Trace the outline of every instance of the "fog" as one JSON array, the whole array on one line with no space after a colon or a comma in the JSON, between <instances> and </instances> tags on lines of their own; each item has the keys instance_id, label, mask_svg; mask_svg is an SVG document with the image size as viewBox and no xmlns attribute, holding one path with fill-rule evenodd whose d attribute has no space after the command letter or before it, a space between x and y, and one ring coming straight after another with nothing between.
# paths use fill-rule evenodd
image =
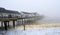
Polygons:
<instances>
[{"instance_id":1,"label":"fog","mask_svg":"<svg viewBox=\"0 0 60 35\"><path fill-rule=\"evenodd\" d=\"M47 17L52 17L56 18L54 17L60 18L60 0L0 0L0 7L3 7L10 10L15 10L21 12L21 11L30 12L39 12L37 13L42 14L46 16Z\"/></svg>"}]
</instances>

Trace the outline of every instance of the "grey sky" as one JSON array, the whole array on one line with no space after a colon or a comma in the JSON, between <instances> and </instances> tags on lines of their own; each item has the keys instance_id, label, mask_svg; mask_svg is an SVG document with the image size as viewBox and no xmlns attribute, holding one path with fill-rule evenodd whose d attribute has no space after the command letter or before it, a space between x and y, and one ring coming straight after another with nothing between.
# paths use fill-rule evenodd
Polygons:
<instances>
[{"instance_id":1,"label":"grey sky","mask_svg":"<svg viewBox=\"0 0 60 35\"><path fill-rule=\"evenodd\" d=\"M39 12L37 13L42 14L49 17L60 17L60 0L0 0L0 7L3 7L7 9L20 11L33 12Z\"/></svg>"}]
</instances>

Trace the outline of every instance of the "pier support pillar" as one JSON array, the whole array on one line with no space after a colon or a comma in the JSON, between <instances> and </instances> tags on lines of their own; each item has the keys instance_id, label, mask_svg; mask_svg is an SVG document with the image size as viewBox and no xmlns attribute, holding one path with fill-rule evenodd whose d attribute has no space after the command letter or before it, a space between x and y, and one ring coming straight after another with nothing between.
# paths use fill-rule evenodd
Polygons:
<instances>
[{"instance_id":1,"label":"pier support pillar","mask_svg":"<svg viewBox=\"0 0 60 35\"><path fill-rule=\"evenodd\" d=\"M5 30L7 30L7 22L5 20L4 23Z\"/></svg>"},{"instance_id":2,"label":"pier support pillar","mask_svg":"<svg viewBox=\"0 0 60 35\"><path fill-rule=\"evenodd\" d=\"M1 21L1 27L3 27L3 21Z\"/></svg>"},{"instance_id":3,"label":"pier support pillar","mask_svg":"<svg viewBox=\"0 0 60 35\"><path fill-rule=\"evenodd\" d=\"M8 28L9 26L9 20L8 22Z\"/></svg>"},{"instance_id":4,"label":"pier support pillar","mask_svg":"<svg viewBox=\"0 0 60 35\"><path fill-rule=\"evenodd\" d=\"M25 29L25 23L24 25L24 31Z\"/></svg>"},{"instance_id":5,"label":"pier support pillar","mask_svg":"<svg viewBox=\"0 0 60 35\"><path fill-rule=\"evenodd\" d=\"M24 27L24 31L25 30L25 26L24 19L22 19L22 23Z\"/></svg>"},{"instance_id":6,"label":"pier support pillar","mask_svg":"<svg viewBox=\"0 0 60 35\"><path fill-rule=\"evenodd\" d=\"M13 19L13 26L15 29L15 21Z\"/></svg>"}]
</instances>

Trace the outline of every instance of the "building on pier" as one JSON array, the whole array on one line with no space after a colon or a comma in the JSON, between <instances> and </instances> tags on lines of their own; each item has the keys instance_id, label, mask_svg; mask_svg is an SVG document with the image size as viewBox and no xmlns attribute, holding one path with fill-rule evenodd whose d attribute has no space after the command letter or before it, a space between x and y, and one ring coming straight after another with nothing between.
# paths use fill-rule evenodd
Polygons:
<instances>
[{"instance_id":1,"label":"building on pier","mask_svg":"<svg viewBox=\"0 0 60 35\"><path fill-rule=\"evenodd\" d=\"M36 12L26 12L22 11L22 15L24 15L24 17L31 17L31 20L35 20L40 19L41 15ZM29 18L29 20L30 20L30 19Z\"/></svg>"},{"instance_id":2,"label":"building on pier","mask_svg":"<svg viewBox=\"0 0 60 35\"><path fill-rule=\"evenodd\" d=\"M1 8L0 6L0 15L1 27L6 27L5 28L6 31L8 26L9 28L9 22L12 21L13 21L13 27L15 27L15 21L17 21L18 17L20 17L21 16L19 12L18 11L8 10L4 8ZM11 23L10 22L10 24L11 24ZM5 26L3 26L3 25L4 25Z\"/></svg>"},{"instance_id":3,"label":"building on pier","mask_svg":"<svg viewBox=\"0 0 60 35\"><path fill-rule=\"evenodd\" d=\"M17 11L13 11L13 10L8 10L4 8L0 8L0 21L1 21L1 27L3 27L3 24L4 24L4 27L6 31L8 27L10 26L9 23L11 20L13 23L12 24L13 24L13 27L15 28L15 21L17 21L17 20L22 20L21 22L22 22L22 25L24 25L24 29L25 29L25 23L30 23L30 21L32 22L37 19L36 19L38 15L37 15L37 13L22 12L21 13ZM21 24L21 23L18 23L18 25ZM20 22L20 21L19 21ZM11 24L11 23L10 24Z\"/></svg>"},{"instance_id":4,"label":"building on pier","mask_svg":"<svg viewBox=\"0 0 60 35\"><path fill-rule=\"evenodd\" d=\"M4 9L6 8L0 8L0 17L3 17L1 18L6 17L15 17L20 16L20 13L18 11L8 10Z\"/></svg>"}]
</instances>

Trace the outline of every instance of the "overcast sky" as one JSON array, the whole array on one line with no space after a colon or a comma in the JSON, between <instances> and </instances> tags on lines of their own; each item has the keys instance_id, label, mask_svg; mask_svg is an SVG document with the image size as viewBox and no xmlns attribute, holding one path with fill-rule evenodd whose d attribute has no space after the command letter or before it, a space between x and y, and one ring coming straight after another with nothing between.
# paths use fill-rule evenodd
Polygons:
<instances>
[{"instance_id":1,"label":"overcast sky","mask_svg":"<svg viewBox=\"0 0 60 35\"><path fill-rule=\"evenodd\" d=\"M42 14L49 17L60 17L60 0L0 0L0 7L3 7L10 10L16 10L20 12L20 11L33 12L39 12L37 13Z\"/></svg>"}]
</instances>

